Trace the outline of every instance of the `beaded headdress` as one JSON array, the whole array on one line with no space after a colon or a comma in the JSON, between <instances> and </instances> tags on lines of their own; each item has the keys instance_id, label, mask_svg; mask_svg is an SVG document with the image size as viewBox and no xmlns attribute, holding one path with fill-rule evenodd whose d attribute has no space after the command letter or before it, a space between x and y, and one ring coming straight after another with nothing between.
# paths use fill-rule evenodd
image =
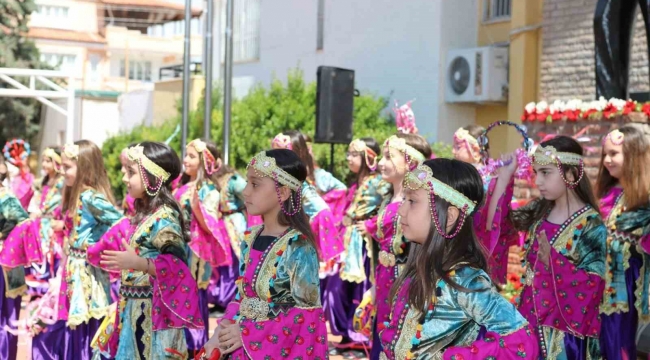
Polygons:
<instances>
[{"instance_id":1,"label":"beaded headdress","mask_svg":"<svg viewBox=\"0 0 650 360\"><path fill-rule=\"evenodd\" d=\"M466 147L470 154L476 161L480 160L480 146L478 140L473 136L465 129L461 127L454 134L454 142L462 143Z\"/></svg>"},{"instance_id":2,"label":"beaded headdress","mask_svg":"<svg viewBox=\"0 0 650 360\"><path fill-rule=\"evenodd\" d=\"M53 163L54 169L57 173L61 173L62 172L61 167L62 161L61 156L54 151L54 149L50 148L46 148L43 152L43 156L51 159Z\"/></svg>"},{"instance_id":3,"label":"beaded headdress","mask_svg":"<svg viewBox=\"0 0 650 360\"><path fill-rule=\"evenodd\" d=\"M21 139L14 139L7 142L6 143L3 148L3 154L7 162L18 167L20 167L25 164L31 152L30 144L25 141Z\"/></svg>"},{"instance_id":4,"label":"beaded headdress","mask_svg":"<svg viewBox=\"0 0 650 360\"><path fill-rule=\"evenodd\" d=\"M536 149L532 156L531 156L533 164L542 166L552 164L556 165L563 180L569 189L574 189L580 182L584 175L584 162L582 156L578 154L569 152L559 152L552 146L548 146L544 147L540 145ZM569 165L578 166L579 170L579 175L577 180L573 182L566 179L562 165Z\"/></svg>"},{"instance_id":5,"label":"beaded headdress","mask_svg":"<svg viewBox=\"0 0 650 360\"><path fill-rule=\"evenodd\" d=\"M444 237L448 239L454 238L458 233L462 227L468 215L474 211L476 203L463 194L437 179L433 175L431 168L425 165L419 165L416 169L408 173L404 180L404 187L411 190L425 189L430 193L429 204L433 221L437 231ZM461 213L461 216L455 231L449 236L440 223L435 203L435 196L440 197L459 209Z\"/></svg>"},{"instance_id":6,"label":"beaded headdress","mask_svg":"<svg viewBox=\"0 0 650 360\"><path fill-rule=\"evenodd\" d=\"M272 141L271 146L274 149L284 149L293 150L292 148L291 137L282 133L277 134Z\"/></svg>"},{"instance_id":7,"label":"beaded headdress","mask_svg":"<svg viewBox=\"0 0 650 360\"><path fill-rule=\"evenodd\" d=\"M146 193L150 196L156 196L162 187L165 181L169 179L171 175L161 167L148 158L144 153L144 148L138 144L138 145L131 147L127 150L127 157L129 160L138 164L140 176L145 188ZM145 171L152 175L156 178L157 182L155 185L150 184L148 179L144 174Z\"/></svg>"},{"instance_id":8,"label":"beaded headdress","mask_svg":"<svg viewBox=\"0 0 650 360\"><path fill-rule=\"evenodd\" d=\"M406 163L410 165L417 165L414 163L412 164L413 159L419 163L423 162L426 160L423 154L411 146L407 144L405 139L397 137L395 134L387 139L384 143L384 147L389 147L393 149L397 150L403 153L405 157Z\"/></svg>"},{"instance_id":9,"label":"beaded headdress","mask_svg":"<svg viewBox=\"0 0 650 360\"><path fill-rule=\"evenodd\" d=\"M396 100L393 110L395 114L395 119L398 131L398 132L402 133L406 133L417 134L418 130L415 124L415 120L414 113L411 107L412 101L410 101L400 107L399 104Z\"/></svg>"},{"instance_id":10,"label":"beaded headdress","mask_svg":"<svg viewBox=\"0 0 650 360\"><path fill-rule=\"evenodd\" d=\"M364 141L360 139L355 139L350 143L349 148L350 150L358 152L363 152L366 162L368 166L372 171L376 170L377 166L377 155L375 151L368 147Z\"/></svg>"},{"instance_id":11,"label":"beaded headdress","mask_svg":"<svg viewBox=\"0 0 650 360\"><path fill-rule=\"evenodd\" d=\"M207 144L203 141L199 139L194 139L186 146L188 147L192 146L199 153L203 155L204 168L207 174L211 175L220 169L221 166L217 167L217 162L213 155L207 147Z\"/></svg>"},{"instance_id":12,"label":"beaded headdress","mask_svg":"<svg viewBox=\"0 0 650 360\"><path fill-rule=\"evenodd\" d=\"M280 190L278 184L284 185L296 192L296 196L292 198L293 211L286 211L282 206L282 210L286 215L291 216L295 215L301 208L301 195L302 183L296 178L277 166L276 161L274 158L267 156L264 150L253 157L247 166L247 169L252 168L259 177L270 177L275 181L276 193L278 197L278 201L282 204L280 197Z\"/></svg>"},{"instance_id":13,"label":"beaded headdress","mask_svg":"<svg viewBox=\"0 0 650 360\"><path fill-rule=\"evenodd\" d=\"M608 139L613 144L619 146L617 145L622 145L624 140L624 133L622 133L619 129L615 129L610 132L603 138L602 143L604 145Z\"/></svg>"},{"instance_id":14,"label":"beaded headdress","mask_svg":"<svg viewBox=\"0 0 650 360\"><path fill-rule=\"evenodd\" d=\"M73 144L65 144L63 148L62 154L63 154L67 157L72 160L77 160L79 155L79 145Z\"/></svg>"}]
</instances>

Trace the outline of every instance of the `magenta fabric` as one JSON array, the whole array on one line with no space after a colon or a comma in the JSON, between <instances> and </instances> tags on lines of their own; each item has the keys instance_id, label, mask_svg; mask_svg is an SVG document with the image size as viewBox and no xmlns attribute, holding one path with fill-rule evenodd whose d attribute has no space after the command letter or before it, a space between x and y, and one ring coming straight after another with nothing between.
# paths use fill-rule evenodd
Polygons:
<instances>
[{"instance_id":1,"label":"magenta fabric","mask_svg":"<svg viewBox=\"0 0 650 360\"><path fill-rule=\"evenodd\" d=\"M32 198L34 194L32 186L34 181L34 175L29 172L25 172L11 180L11 189L14 194L19 200L23 208L27 209Z\"/></svg>"},{"instance_id":2,"label":"magenta fabric","mask_svg":"<svg viewBox=\"0 0 650 360\"><path fill-rule=\"evenodd\" d=\"M40 237L35 237L35 234L39 234L39 221L27 219L16 226L7 237L0 252L0 265L9 268L14 268L20 266L31 266L31 262L42 263L43 257L40 240Z\"/></svg>"},{"instance_id":3,"label":"magenta fabric","mask_svg":"<svg viewBox=\"0 0 650 360\"><path fill-rule=\"evenodd\" d=\"M483 339L475 341L472 345L465 347L449 347L443 354L443 359L448 360L471 359L496 359L503 360L537 359L539 356L539 348L536 346L530 346L533 335L529 327L526 327L506 336L502 336L493 332L487 332Z\"/></svg>"},{"instance_id":4,"label":"magenta fabric","mask_svg":"<svg viewBox=\"0 0 650 360\"><path fill-rule=\"evenodd\" d=\"M338 190L332 190L327 193L322 195L323 200L326 202L330 209L333 216L333 221L336 226L340 226L343 216L344 215L348 205L347 194L347 190L342 189Z\"/></svg>"},{"instance_id":5,"label":"magenta fabric","mask_svg":"<svg viewBox=\"0 0 650 360\"><path fill-rule=\"evenodd\" d=\"M327 261L336 257L342 253L344 249L342 239L339 235L335 222L334 217L329 209L323 209L312 218L310 223L312 231L319 245L320 256L322 261Z\"/></svg>"},{"instance_id":6,"label":"magenta fabric","mask_svg":"<svg viewBox=\"0 0 650 360\"><path fill-rule=\"evenodd\" d=\"M124 251L122 244L122 240L128 241L135 228L130 222L130 218L123 218L110 228L100 239L97 243L87 248L87 261L94 266L103 268L100 264L102 253L107 250L116 251ZM109 273L111 281L112 282L120 280L120 271L110 270L112 269L104 269Z\"/></svg>"},{"instance_id":7,"label":"magenta fabric","mask_svg":"<svg viewBox=\"0 0 650 360\"><path fill-rule=\"evenodd\" d=\"M476 236L487 251L490 268L490 276L492 280L501 284L505 284L507 280L508 255L510 246L519 244L519 235L513 227L508 218L510 204L513 195L514 183L512 179L508 185L505 191L498 200L490 230L487 230L487 223L489 207L498 178L492 178L489 184L486 198L484 204L474 216L474 225Z\"/></svg>"},{"instance_id":8,"label":"magenta fabric","mask_svg":"<svg viewBox=\"0 0 650 360\"><path fill-rule=\"evenodd\" d=\"M598 337L601 325L599 309L605 284L604 280L596 274L592 274L578 268L568 259L551 247L550 266L546 267L541 261L537 261L538 243L535 239L531 250L528 254L528 264L533 267L534 274L532 286L525 286L522 292L519 308L520 313L527 319L533 328L542 325L554 328L567 333L571 333L586 337ZM538 230L537 235L544 231L549 239L559 230L560 225L554 224L544 221Z\"/></svg>"}]
</instances>

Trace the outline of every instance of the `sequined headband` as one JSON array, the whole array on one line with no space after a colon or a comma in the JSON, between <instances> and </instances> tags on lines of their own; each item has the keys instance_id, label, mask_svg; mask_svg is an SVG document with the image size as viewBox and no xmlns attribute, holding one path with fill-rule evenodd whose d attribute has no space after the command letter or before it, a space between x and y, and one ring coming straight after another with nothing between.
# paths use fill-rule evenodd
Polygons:
<instances>
[{"instance_id":1,"label":"sequined headband","mask_svg":"<svg viewBox=\"0 0 650 360\"><path fill-rule=\"evenodd\" d=\"M539 145L531 157L533 164L543 166L553 164L558 168L559 173L569 189L573 189L578 186L579 183L584 176L584 162L582 156L578 154L567 152L559 152L552 146L543 147ZM569 165L578 166L579 175L577 181L570 181L566 179L564 170L561 165Z\"/></svg>"},{"instance_id":2,"label":"sequined headband","mask_svg":"<svg viewBox=\"0 0 650 360\"><path fill-rule=\"evenodd\" d=\"M65 145L64 145L62 153L67 157L72 160L77 160L79 155L79 145L73 144L67 144Z\"/></svg>"},{"instance_id":3,"label":"sequined headband","mask_svg":"<svg viewBox=\"0 0 650 360\"><path fill-rule=\"evenodd\" d=\"M425 189L430 193L429 205L434 225L439 234L448 239L454 238L461 230L468 215L474 211L476 203L463 194L437 179L433 175L431 168L425 165L419 165L416 169L408 173L404 180L404 187L411 190ZM460 210L461 214L456 229L452 234L448 234L440 223L439 218L435 204L435 196L442 198Z\"/></svg>"},{"instance_id":4,"label":"sequined headband","mask_svg":"<svg viewBox=\"0 0 650 360\"><path fill-rule=\"evenodd\" d=\"M414 159L420 163L424 162L426 160L423 154L411 146L406 143L405 139L398 137L394 135L387 139L384 143L384 147L388 146L403 153L407 156L407 162L410 162L410 159Z\"/></svg>"},{"instance_id":5,"label":"sequined headband","mask_svg":"<svg viewBox=\"0 0 650 360\"><path fill-rule=\"evenodd\" d=\"M144 148L138 144L138 145L131 147L127 150L127 157L129 160L138 164L140 176L142 181L145 186L145 190L149 196L156 196L162 187L165 181L169 179L171 175L161 167L148 158L144 153ZM144 171L146 171L157 179L157 184L152 185L144 174Z\"/></svg>"},{"instance_id":6,"label":"sequined headband","mask_svg":"<svg viewBox=\"0 0 650 360\"><path fill-rule=\"evenodd\" d=\"M186 146L188 147L192 146L197 152L203 155L204 164L204 168L207 174L211 175L220 169L221 165L217 166L217 162L213 155L207 147L207 144L203 141L199 139L194 139Z\"/></svg>"},{"instance_id":7,"label":"sequined headband","mask_svg":"<svg viewBox=\"0 0 650 360\"><path fill-rule=\"evenodd\" d=\"M288 187L292 190L297 191L301 189L302 183L294 177L282 169L277 166L274 158L268 157L264 151L262 151L255 156L249 163L247 168L253 167L257 174L263 176L273 178L276 182Z\"/></svg>"},{"instance_id":8,"label":"sequined headband","mask_svg":"<svg viewBox=\"0 0 650 360\"><path fill-rule=\"evenodd\" d=\"M609 138L611 143L618 146L623 144L624 138L624 133L622 133L619 129L616 129L609 132L602 141L603 146Z\"/></svg>"},{"instance_id":9,"label":"sequined headband","mask_svg":"<svg viewBox=\"0 0 650 360\"><path fill-rule=\"evenodd\" d=\"M282 133L277 134L272 141L271 145L273 149L286 149L293 150L292 148L291 137Z\"/></svg>"},{"instance_id":10,"label":"sequined headband","mask_svg":"<svg viewBox=\"0 0 650 360\"><path fill-rule=\"evenodd\" d=\"M51 148L46 148L43 153L43 156L50 158L54 162L59 165L61 164L62 160L59 154L58 154Z\"/></svg>"},{"instance_id":11,"label":"sequined headband","mask_svg":"<svg viewBox=\"0 0 650 360\"><path fill-rule=\"evenodd\" d=\"M360 139L355 139L350 143L349 148L354 151L363 152L367 164L369 168L373 171L377 168L377 155L375 151L368 147L364 141Z\"/></svg>"},{"instance_id":12,"label":"sequined headband","mask_svg":"<svg viewBox=\"0 0 650 360\"><path fill-rule=\"evenodd\" d=\"M461 127L454 134L454 140L459 141L465 141L470 145L480 146L479 145L478 140L474 137L465 129Z\"/></svg>"}]
</instances>

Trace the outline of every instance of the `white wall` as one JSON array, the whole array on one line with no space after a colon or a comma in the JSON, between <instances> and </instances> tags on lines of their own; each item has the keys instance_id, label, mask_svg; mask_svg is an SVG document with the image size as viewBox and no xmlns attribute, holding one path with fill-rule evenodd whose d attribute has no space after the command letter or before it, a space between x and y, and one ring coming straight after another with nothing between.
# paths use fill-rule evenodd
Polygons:
<instances>
[{"instance_id":1,"label":"white wall","mask_svg":"<svg viewBox=\"0 0 650 360\"><path fill-rule=\"evenodd\" d=\"M291 0L262 1L261 18L261 56L259 61L234 65L234 84L239 84L237 96L241 96L242 84L251 83L250 78L267 85L274 77L285 80L288 71L299 66L304 72L307 81L315 81L317 66L324 65L353 69L356 73L356 87L363 94L373 94L385 97L402 102L414 99L413 107L421 133L431 139L449 140L458 123L474 122L474 108L465 106L449 106L444 103L444 60L448 47L472 47L476 45L477 31L477 0L430 1L416 0L403 0L398 2L387 0L325 0L324 49L316 51L317 27L317 1ZM219 28L219 17L215 21L215 29ZM356 138L364 134L353 134Z\"/></svg>"},{"instance_id":2,"label":"white wall","mask_svg":"<svg viewBox=\"0 0 650 360\"><path fill-rule=\"evenodd\" d=\"M76 123L81 125L75 135L75 140L84 139L92 141L101 147L104 141L109 137L118 133L120 129L119 113L118 106L116 99L107 100L83 99L83 105L79 106L79 102L77 109ZM80 115L81 121L78 120Z\"/></svg>"}]
</instances>

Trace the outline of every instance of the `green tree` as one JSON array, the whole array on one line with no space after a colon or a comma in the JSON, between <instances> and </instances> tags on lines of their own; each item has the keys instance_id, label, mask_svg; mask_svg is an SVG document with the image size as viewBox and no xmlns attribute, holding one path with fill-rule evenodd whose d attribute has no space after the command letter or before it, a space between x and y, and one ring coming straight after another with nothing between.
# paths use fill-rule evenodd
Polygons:
<instances>
[{"instance_id":1,"label":"green tree","mask_svg":"<svg viewBox=\"0 0 650 360\"><path fill-rule=\"evenodd\" d=\"M19 68L43 68L39 58L39 52L34 43L25 37L28 30L27 24L31 13L35 10L35 4L33 0L0 0L0 67ZM6 140L16 137L30 139L38 132L38 115L40 107L39 103L32 99L18 98L0 98L0 144L4 144ZM10 85L0 82L0 87L12 88Z\"/></svg>"}]
</instances>

